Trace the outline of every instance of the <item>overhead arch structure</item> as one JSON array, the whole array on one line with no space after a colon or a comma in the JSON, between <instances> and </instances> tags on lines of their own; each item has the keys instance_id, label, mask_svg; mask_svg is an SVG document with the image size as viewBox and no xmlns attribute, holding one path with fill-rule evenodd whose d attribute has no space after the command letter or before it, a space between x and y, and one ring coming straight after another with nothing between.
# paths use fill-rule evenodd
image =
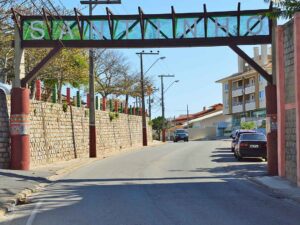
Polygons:
<instances>
[{"instance_id":1,"label":"overhead arch structure","mask_svg":"<svg viewBox=\"0 0 300 225\"><path fill-rule=\"evenodd\" d=\"M13 15L19 31L21 43L21 48L52 48L52 50L22 81L22 87L31 81L40 69L54 56L63 48L158 48L191 47L224 46L228 46L245 60L265 78L268 82L272 82L272 76L268 73L237 46L242 45L268 44L272 43L272 31L273 21L266 15L273 11L272 4L269 9L255 10L246 10L242 11L239 3L236 11L216 12L208 12L205 5L203 5L203 12L195 13L176 13L173 6L170 14L145 14L140 7L137 14L133 15L115 15L108 7L106 10L106 15L90 16L83 15L75 8L73 16L55 16L43 9L43 15L22 15L12 9ZM92 33L90 36L90 29Z\"/></svg>"},{"instance_id":2,"label":"overhead arch structure","mask_svg":"<svg viewBox=\"0 0 300 225\"><path fill-rule=\"evenodd\" d=\"M39 71L64 48L163 48L186 47L228 46L241 57L272 85L272 76L262 67L237 46L242 45L272 44L273 21L268 17L268 13L273 12L272 3L269 9L255 10L241 10L241 4L239 3L236 11L218 12L208 12L205 4L202 12L188 13L176 13L174 6L168 14L145 14L140 7L136 15L114 15L110 9L106 7L106 15L96 15L90 16L82 15L76 8L71 16L60 15L54 15L42 8L42 15L23 15L12 8L13 19L16 25L15 39L13 44L15 48L15 76L11 101L11 169L29 170L30 166L29 117L30 108L28 83L35 79ZM25 74L24 63L24 50L30 48L51 48L49 52L29 73ZM272 100L267 108L274 105ZM91 140L96 138L90 133Z\"/></svg>"}]
</instances>

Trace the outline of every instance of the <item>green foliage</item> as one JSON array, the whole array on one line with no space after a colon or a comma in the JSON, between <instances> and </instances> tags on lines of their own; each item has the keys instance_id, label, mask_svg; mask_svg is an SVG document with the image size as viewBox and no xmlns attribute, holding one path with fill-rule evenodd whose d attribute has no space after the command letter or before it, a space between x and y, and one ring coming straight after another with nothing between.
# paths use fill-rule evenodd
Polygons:
<instances>
[{"instance_id":1,"label":"green foliage","mask_svg":"<svg viewBox=\"0 0 300 225\"><path fill-rule=\"evenodd\" d=\"M110 121L112 121L119 118L119 113L117 112L109 112L109 117Z\"/></svg>"},{"instance_id":2,"label":"green foliage","mask_svg":"<svg viewBox=\"0 0 300 225\"><path fill-rule=\"evenodd\" d=\"M68 110L68 105L65 103L63 103L62 108L63 108L63 112L65 112L65 114Z\"/></svg>"},{"instance_id":3,"label":"green foliage","mask_svg":"<svg viewBox=\"0 0 300 225\"><path fill-rule=\"evenodd\" d=\"M266 120L264 120L263 119L262 124L259 128L266 128Z\"/></svg>"},{"instance_id":4,"label":"green foliage","mask_svg":"<svg viewBox=\"0 0 300 225\"><path fill-rule=\"evenodd\" d=\"M153 130L161 132L160 131L162 130L163 126L163 117L159 116L161 117L158 117L152 120L152 124L153 124L152 126Z\"/></svg>"},{"instance_id":5,"label":"green foliage","mask_svg":"<svg viewBox=\"0 0 300 225\"><path fill-rule=\"evenodd\" d=\"M252 130L256 128L256 126L255 122L251 121L252 122L242 122L241 125L241 129L243 129Z\"/></svg>"},{"instance_id":6,"label":"green foliage","mask_svg":"<svg viewBox=\"0 0 300 225\"><path fill-rule=\"evenodd\" d=\"M272 13L268 14L271 18L275 18L282 17L286 19L291 19L294 15L295 13L300 11L300 1L298 0L283 0L275 2L275 6L279 8L279 11ZM270 0L263 0L266 2L270 2Z\"/></svg>"},{"instance_id":7,"label":"green foliage","mask_svg":"<svg viewBox=\"0 0 300 225\"><path fill-rule=\"evenodd\" d=\"M149 120L148 123L149 126L153 126L153 121L151 120Z\"/></svg>"}]
</instances>

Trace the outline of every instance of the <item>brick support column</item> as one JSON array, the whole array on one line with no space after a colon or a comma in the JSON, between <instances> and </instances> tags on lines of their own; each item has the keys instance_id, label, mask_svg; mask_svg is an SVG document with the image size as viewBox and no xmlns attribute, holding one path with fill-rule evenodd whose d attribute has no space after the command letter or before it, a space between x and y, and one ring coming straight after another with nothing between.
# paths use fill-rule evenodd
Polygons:
<instances>
[{"instance_id":1,"label":"brick support column","mask_svg":"<svg viewBox=\"0 0 300 225\"><path fill-rule=\"evenodd\" d=\"M29 103L30 95L30 90L26 88L13 88L11 98L11 118L10 127L11 133L10 131L11 137L11 169L18 170L30 170L30 151L29 128L29 121L30 101Z\"/></svg>"},{"instance_id":2,"label":"brick support column","mask_svg":"<svg viewBox=\"0 0 300 225\"><path fill-rule=\"evenodd\" d=\"M119 104L118 100L115 100L114 105L114 111L117 112L119 111Z\"/></svg>"},{"instance_id":3,"label":"brick support column","mask_svg":"<svg viewBox=\"0 0 300 225\"><path fill-rule=\"evenodd\" d=\"M300 87L300 37L300 13L297 13L294 18L294 62L295 80L295 84L296 104L296 137L297 157L297 182L299 187L300 185Z\"/></svg>"},{"instance_id":4,"label":"brick support column","mask_svg":"<svg viewBox=\"0 0 300 225\"><path fill-rule=\"evenodd\" d=\"M285 175L285 74L284 51L284 29L282 26L278 26L276 30L276 53L277 51L276 60L276 67L277 74L276 72L277 88L277 104L278 124L278 170L279 176L284 177Z\"/></svg>"}]
</instances>

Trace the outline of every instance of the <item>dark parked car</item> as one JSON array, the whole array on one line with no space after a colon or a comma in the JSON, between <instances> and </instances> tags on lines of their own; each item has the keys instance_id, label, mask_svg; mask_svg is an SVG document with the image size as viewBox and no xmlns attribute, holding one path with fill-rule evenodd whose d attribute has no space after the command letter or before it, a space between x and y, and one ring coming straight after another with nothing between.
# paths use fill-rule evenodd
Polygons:
<instances>
[{"instance_id":1,"label":"dark parked car","mask_svg":"<svg viewBox=\"0 0 300 225\"><path fill-rule=\"evenodd\" d=\"M240 160L245 157L249 157L262 158L266 160L267 160L267 139L265 135L260 133L245 133L240 135L238 142L235 147L235 149L234 153L238 160Z\"/></svg>"},{"instance_id":2,"label":"dark parked car","mask_svg":"<svg viewBox=\"0 0 300 225\"><path fill-rule=\"evenodd\" d=\"M231 149L232 152L234 152L236 144L238 143L240 135L242 134L249 133L256 133L256 131L252 130L247 130L242 129L238 130L235 130L230 137L232 138Z\"/></svg>"},{"instance_id":3,"label":"dark parked car","mask_svg":"<svg viewBox=\"0 0 300 225\"><path fill-rule=\"evenodd\" d=\"M188 142L189 141L189 137L187 131L182 129L179 129L174 132L174 137L173 141L176 142L177 142L181 140L186 141L184 142Z\"/></svg>"}]
</instances>

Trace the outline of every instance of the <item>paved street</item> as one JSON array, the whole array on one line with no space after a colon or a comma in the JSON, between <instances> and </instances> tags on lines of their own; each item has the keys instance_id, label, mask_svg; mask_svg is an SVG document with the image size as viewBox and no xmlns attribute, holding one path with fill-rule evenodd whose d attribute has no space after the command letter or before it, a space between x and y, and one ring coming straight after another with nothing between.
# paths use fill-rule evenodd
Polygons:
<instances>
[{"instance_id":1,"label":"paved street","mask_svg":"<svg viewBox=\"0 0 300 225\"><path fill-rule=\"evenodd\" d=\"M19 206L0 223L7 225L89 225L93 224L102 225L298 225L300 220L300 205L270 192L266 189L248 181L247 176L265 176L266 163L256 160L245 160L241 162L236 161L229 150L230 142L224 141L207 141L205 142L171 143L161 146L145 148L145 150L128 153L98 161L77 170L61 180L49 186L43 191L33 196L29 204Z\"/></svg>"}]
</instances>

